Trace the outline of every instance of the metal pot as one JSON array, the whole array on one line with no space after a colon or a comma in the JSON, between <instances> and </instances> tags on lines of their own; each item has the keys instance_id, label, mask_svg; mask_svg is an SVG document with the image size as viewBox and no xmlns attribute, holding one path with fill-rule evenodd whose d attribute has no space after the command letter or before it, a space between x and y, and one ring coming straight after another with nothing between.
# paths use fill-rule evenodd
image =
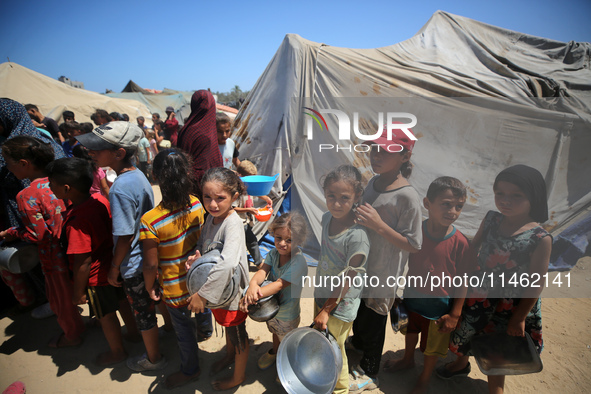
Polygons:
<instances>
[{"instance_id":1,"label":"metal pot","mask_svg":"<svg viewBox=\"0 0 591 394\"><path fill-rule=\"evenodd\" d=\"M0 244L0 269L5 269L13 273L23 273L28 271L34 267L39 263L39 255L37 246L33 244L23 241L18 241L9 243L2 241Z\"/></svg>"},{"instance_id":2,"label":"metal pot","mask_svg":"<svg viewBox=\"0 0 591 394\"><path fill-rule=\"evenodd\" d=\"M310 327L300 327L287 334L281 342L277 354L276 363L279 378L285 390L291 394L313 394L332 393L335 387L342 369L343 362L341 351L334 337L327 331L323 333Z\"/></svg>"},{"instance_id":3,"label":"metal pot","mask_svg":"<svg viewBox=\"0 0 591 394\"><path fill-rule=\"evenodd\" d=\"M278 295L274 294L260 299L256 304L250 305L248 307L248 313L250 318L258 322L265 322L275 317L279 311L280 305L279 307ZM263 287L271 283L271 281L266 280L260 285ZM243 296L247 293L248 287L243 291Z\"/></svg>"},{"instance_id":4,"label":"metal pot","mask_svg":"<svg viewBox=\"0 0 591 394\"><path fill-rule=\"evenodd\" d=\"M216 248L207 252L193 263L187 274L187 287L191 295L197 293L207 280L209 273L214 266L222 261L220 250L221 246L216 246ZM219 304L214 304L208 301L205 306L208 308L217 309L227 307L239 292L240 278L240 268L236 267L232 277L224 289ZM221 245L221 243L217 242L215 243Z\"/></svg>"}]
</instances>

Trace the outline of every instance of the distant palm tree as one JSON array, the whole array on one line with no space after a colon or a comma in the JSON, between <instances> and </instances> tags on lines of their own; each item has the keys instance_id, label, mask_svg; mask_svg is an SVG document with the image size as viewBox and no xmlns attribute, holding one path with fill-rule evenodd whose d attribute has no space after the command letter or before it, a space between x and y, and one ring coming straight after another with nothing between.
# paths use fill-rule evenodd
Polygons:
<instances>
[{"instance_id":1,"label":"distant palm tree","mask_svg":"<svg viewBox=\"0 0 591 394\"><path fill-rule=\"evenodd\" d=\"M233 101L238 101L240 98L242 94L242 91L238 85L236 85L232 88L231 93L231 97Z\"/></svg>"}]
</instances>

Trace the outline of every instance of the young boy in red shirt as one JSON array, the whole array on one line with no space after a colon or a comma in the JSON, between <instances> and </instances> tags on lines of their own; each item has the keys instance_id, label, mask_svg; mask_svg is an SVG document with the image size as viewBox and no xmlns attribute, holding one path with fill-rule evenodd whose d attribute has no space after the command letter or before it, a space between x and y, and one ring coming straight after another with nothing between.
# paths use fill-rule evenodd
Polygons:
<instances>
[{"instance_id":1,"label":"young boy in red shirt","mask_svg":"<svg viewBox=\"0 0 591 394\"><path fill-rule=\"evenodd\" d=\"M47 170L51 189L57 198L71 200L72 206L66 213L61 237L73 274L73 293L72 302L77 305L89 303L91 312L100 322L110 350L98 355L96 363L102 367L124 361L128 356L123 346L121 328L116 312L120 302L125 296L123 289L110 286L107 279L112 259L113 242L111 228L111 217L108 199L100 194L90 194L93 177L92 170L89 162L79 158L58 159L48 165Z\"/></svg>"},{"instance_id":2,"label":"young boy in red shirt","mask_svg":"<svg viewBox=\"0 0 591 394\"><path fill-rule=\"evenodd\" d=\"M439 357L446 357L449 345L451 332L455 329L462 310L467 288L462 285L456 287L449 282L442 281L441 285L434 287L428 277L454 277L461 276L467 271L471 256L468 239L452 225L459 217L466 200L466 189L462 182L455 178L445 176L436 179L431 184L423 201L424 206L428 211L430 217L422 223L423 240L422 247L419 252L410 255L409 260L407 278L419 278L423 278L412 286L409 279L404 292L404 303L409 313L409 319L405 342L405 352L403 358L386 362L385 370L396 371L414 367L414 352L420 336L420 349L424 354L424 366L412 393L422 393L427 391L430 378Z\"/></svg>"}]
</instances>

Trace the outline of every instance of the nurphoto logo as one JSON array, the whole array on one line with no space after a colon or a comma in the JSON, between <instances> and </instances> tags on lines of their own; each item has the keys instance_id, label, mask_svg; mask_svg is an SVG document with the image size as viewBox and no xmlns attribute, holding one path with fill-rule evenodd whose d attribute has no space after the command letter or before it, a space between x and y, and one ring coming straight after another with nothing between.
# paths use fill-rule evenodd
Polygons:
<instances>
[{"instance_id":1,"label":"nurphoto logo","mask_svg":"<svg viewBox=\"0 0 591 394\"><path fill-rule=\"evenodd\" d=\"M396 134L394 133L403 133L411 140L416 141L417 139L409 129L413 127L417 124L417 120L416 116L410 113L402 112L378 112L377 130L373 134L368 130L360 131L359 122L359 112L353 112L353 123L350 118L344 111L333 109L321 109L315 110L308 107L304 107L304 114L308 116L305 122L305 128L304 132L308 140L312 140L314 136L314 128L318 129L323 133L334 133L334 131L329 131L328 125L323 115L331 115L336 116L338 127L337 139L340 140L338 144L323 143L319 144L319 152L327 150L365 152L369 152L373 146L378 147L378 151L383 148L389 152L399 152L403 150L402 146L396 143L388 144L378 143L370 143L383 136L384 126L387 133L387 140L391 141ZM366 143L354 144L350 144L353 140L351 130L351 122L353 134L356 140L367 141ZM401 119L407 120L407 123L400 122Z\"/></svg>"}]
</instances>

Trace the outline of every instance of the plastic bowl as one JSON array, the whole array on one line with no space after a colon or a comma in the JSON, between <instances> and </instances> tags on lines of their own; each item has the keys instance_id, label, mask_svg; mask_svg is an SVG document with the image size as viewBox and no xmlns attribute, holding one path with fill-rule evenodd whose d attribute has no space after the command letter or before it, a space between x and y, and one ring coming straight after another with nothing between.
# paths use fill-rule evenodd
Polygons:
<instances>
[{"instance_id":1,"label":"plastic bowl","mask_svg":"<svg viewBox=\"0 0 591 394\"><path fill-rule=\"evenodd\" d=\"M261 222L265 222L269 220L272 216L273 212L273 209L269 207L264 207L266 208L260 208L257 210L257 214L255 214L255 218L259 221Z\"/></svg>"},{"instance_id":2,"label":"plastic bowl","mask_svg":"<svg viewBox=\"0 0 591 394\"><path fill-rule=\"evenodd\" d=\"M255 175L242 177L241 179L247 188L247 193L252 196L261 196L269 194L279 174L273 176Z\"/></svg>"}]
</instances>

